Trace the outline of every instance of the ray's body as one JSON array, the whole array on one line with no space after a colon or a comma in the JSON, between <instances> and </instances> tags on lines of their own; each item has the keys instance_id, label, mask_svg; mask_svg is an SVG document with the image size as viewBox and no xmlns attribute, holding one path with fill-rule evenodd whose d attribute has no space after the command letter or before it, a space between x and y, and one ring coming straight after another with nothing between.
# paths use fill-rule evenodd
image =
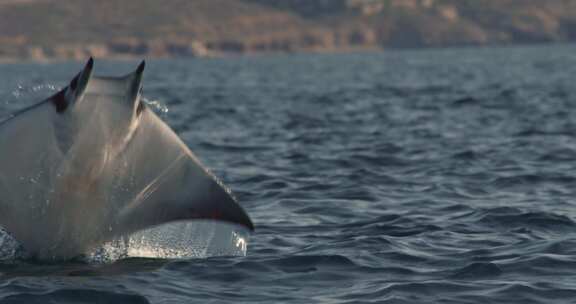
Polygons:
<instances>
[{"instance_id":1,"label":"ray's body","mask_svg":"<svg viewBox=\"0 0 576 304\"><path fill-rule=\"evenodd\" d=\"M230 194L228 189L204 167L173 131L140 101L141 83L144 64L140 65L136 71L123 77L107 78L92 76L92 58L82 72L77 75L66 88L50 98L0 123L0 226L5 227L30 252L39 258L50 259L68 258L85 252L110 239L152 226L172 221L200 219L212 219L234 223L253 229L251 220Z\"/></svg>"}]
</instances>

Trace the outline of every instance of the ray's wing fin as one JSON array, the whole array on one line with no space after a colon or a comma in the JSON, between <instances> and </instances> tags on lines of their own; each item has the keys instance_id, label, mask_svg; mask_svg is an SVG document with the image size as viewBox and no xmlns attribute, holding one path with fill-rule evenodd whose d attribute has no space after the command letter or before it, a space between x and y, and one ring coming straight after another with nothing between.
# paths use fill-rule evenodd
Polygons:
<instances>
[{"instance_id":1,"label":"ray's wing fin","mask_svg":"<svg viewBox=\"0 0 576 304\"><path fill-rule=\"evenodd\" d=\"M116 176L124 180L117 184L129 185L125 192L127 204L121 207L118 214L118 227L120 231L115 233L127 233L168 222L201 219L223 221L243 226L254 231L252 222L246 213L229 192L227 188L205 168L171 129L155 114L144 106L139 113L139 126L130 143L120 158L121 162L116 168L122 172Z\"/></svg>"},{"instance_id":2,"label":"ray's wing fin","mask_svg":"<svg viewBox=\"0 0 576 304\"><path fill-rule=\"evenodd\" d=\"M19 111L0 123L0 223L24 244L29 245L35 242L29 242L38 234L33 231L37 227L25 223L29 221L39 221L45 206L49 203L47 194L53 189L55 176L65 158L62 148L62 144L60 136L63 132L59 128L66 125L67 115L64 115L69 106L81 98L92 74L93 61L91 58L80 73L63 89L51 97L37 104Z\"/></svg>"},{"instance_id":3,"label":"ray's wing fin","mask_svg":"<svg viewBox=\"0 0 576 304\"><path fill-rule=\"evenodd\" d=\"M15 113L5 120L0 122L0 145L3 149L0 155L0 176L8 174L15 174L25 176L30 171L38 171L38 161L49 155L56 155L61 154L58 145L57 132L58 122L61 118L59 114L65 112L69 105L81 97L92 74L93 60L90 59L83 70L63 89L49 98L37 104L19 111Z\"/></svg>"},{"instance_id":4,"label":"ray's wing fin","mask_svg":"<svg viewBox=\"0 0 576 304\"><path fill-rule=\"evenodd\" d=\"M49 101L45 101L21 112L5 121L0 123L0 146L3 150L0 154L0 195L0 202L10 206L21 199L33 194L32 188L39 186L41 181L37 180L39 184L33 185L30 181L47 172L39 172L46 164L57 163L61 159L62 155L56 141L55 136L53 120L57 114L53 105ZM4 215L0 213L0 218Z\"/></svg>"}]
</instances>

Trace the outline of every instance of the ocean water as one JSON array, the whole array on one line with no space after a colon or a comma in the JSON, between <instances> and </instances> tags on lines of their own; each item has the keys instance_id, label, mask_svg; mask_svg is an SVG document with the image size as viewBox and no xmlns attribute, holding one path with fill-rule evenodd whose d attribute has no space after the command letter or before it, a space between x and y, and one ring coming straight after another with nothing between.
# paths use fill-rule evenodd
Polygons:
<instances>
[{"instance_id":1,"label":"ocean water","mask_svg":"<svg viewBox=\"0 0 576 304\"><path fill-rule=\"evenodd\" d=\"M241 58L149 61L144 82L144 96L202 160L230 186L255 223L256 231L249 239L246 256L186 258L126 258L107 263L65 262L52 264L15 260L0 263L0 303L439 303L576 303L576 46L562 46L396 51L374 54L294 55ZM0 116L8 114L64 85L81 68L82 63L0 64ZM96 62L96 74L124 74L136 67L134 62Z\"/></svg>"}]
</instances>

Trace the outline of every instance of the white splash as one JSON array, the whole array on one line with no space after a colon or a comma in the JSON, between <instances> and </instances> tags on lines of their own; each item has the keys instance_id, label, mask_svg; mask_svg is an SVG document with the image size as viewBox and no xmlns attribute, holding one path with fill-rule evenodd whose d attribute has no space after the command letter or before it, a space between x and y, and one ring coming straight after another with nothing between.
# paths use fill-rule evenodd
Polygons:
<instances>
[{"instance_id":1,"label":"white splash","mask_svg":"<svg viewBox=\"0 0 576 304\"><path fill-rule=\"evenodd\" d=\"M61 88L57 86L52 84L46 83L47 84L31 85L26 85L22 84L18 85L16 89L14 89L11 93L11 95L17 99L22 99L20 98L26 97L26 98L33 94L39 93L50 92L54 92L60 90Z\"/></svg>"},{"instance_id":2,"label":"white splash","mask_svg":"<svg viewBox=\"0 0 576 304\"><path fill-rule=\"evenodd\" d=\"M19 257L19 252L20 244L9 234L0 226L0 261L6 261L13 260Z\"/></svg>"},{"instance_id":3,"label":"white splash","mask_svg":"<svg viewBox=\"0 0 576 304\"><path fill-rule=\"evenodd\" d=\"M88 260L92 262L110 262L121 258L130 257L162 258L169 259L204 258L218 256L246 256L249 232L243 228L233 225L223 223L203 222L178 222L165 224L137 232L125 238L112 241L105 244L100 248L88 255Z\"/></svg>"},{"instance_id":4,"label":"white splash","mask_svg":"<svg viewBox=\"0 0 576 304\"><path fill-rule=\"evenodd\" d=\"M116 239L106 243L85 256L85 260L91 263L110 263L123 258L134 257L173 259L204 258L219 256L246 256L249 239L249 232L242 227L218 222L175 222L153 227L133 234L127 237ZM29 257L24 251L19 243L13 237L0 227L0 261L7 262Z\"/></svg>"},{"instance_id":5,"label":"white splash","mask_svg":"<svg viewBox=\"0 0 576 304\"><path fill-rule=\"evenodd\" d=\"M11 91L0 95L0 122L11 117L15 111L31 106L47 96L50 96L60 89L61 87L48 83L47 83L33 85L27 84L20 84Z\"/></svg>"},{"instance_id":6,"label":"white splash","mask_svg":"<svg viewBox=\"0 0 576 304\"><path fill-rule=\"evenodd\" d=\"M152 110L163 118L165 118L169 111L169 109L167 105L163 102L159 100L155 99L149 99L143 96L141 99L145 104L149 106Z\"/></svg>"}]
</instances>

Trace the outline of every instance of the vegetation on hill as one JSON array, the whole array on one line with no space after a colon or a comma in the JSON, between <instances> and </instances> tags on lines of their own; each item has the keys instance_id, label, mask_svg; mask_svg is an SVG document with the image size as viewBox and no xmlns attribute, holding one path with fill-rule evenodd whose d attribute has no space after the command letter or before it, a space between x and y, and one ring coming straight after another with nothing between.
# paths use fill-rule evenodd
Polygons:
<instances>
[{"instance_id":1,"label":"vegetation on hill","mask_svg":"<svg viewBox=\"0 0 576 304\"><path fill-rule=\"evenodd\" d=\"M576 40L576 1L570 0L304 0L122 0L0 0L0 58L17 59L83 58L89 55L102 56L206 56L234 53L321 51L332 51L405 47L430 47L464 45L484 45L522 43L566 42Z\"/></svg>"}]
</instances>

